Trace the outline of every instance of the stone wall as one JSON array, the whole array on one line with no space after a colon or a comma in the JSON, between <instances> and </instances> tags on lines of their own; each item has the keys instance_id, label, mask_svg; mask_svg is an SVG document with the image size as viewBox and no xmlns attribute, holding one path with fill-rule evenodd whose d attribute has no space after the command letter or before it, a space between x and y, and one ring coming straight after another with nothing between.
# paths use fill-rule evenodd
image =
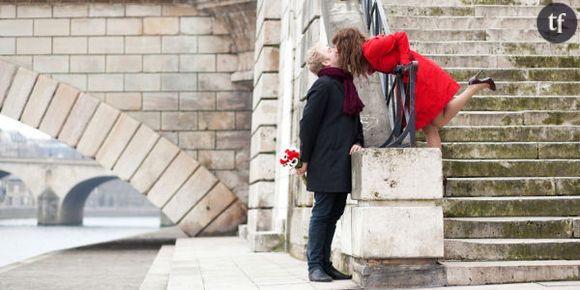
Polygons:
<instances>
[{"instance_id":1,"label":"stone wall","mask_svg":"<svg viewBox=\"0 0 580 290\"><path fill-rule=\"evenodd\" d=\"M250 151L251 89L232 81L232 74L238 70L238 55L226 25L208 14L198 11L190 5L170 4L177 1L116 1L117 4L76 1L64 4L60 1L44 1L50 4L29 3L19 0L17 4L7 4L0 4L0 58L68 84L85 91L147 125L190 154L235 192L242 201L247 202Z\"/></svg>"}]
</instances>

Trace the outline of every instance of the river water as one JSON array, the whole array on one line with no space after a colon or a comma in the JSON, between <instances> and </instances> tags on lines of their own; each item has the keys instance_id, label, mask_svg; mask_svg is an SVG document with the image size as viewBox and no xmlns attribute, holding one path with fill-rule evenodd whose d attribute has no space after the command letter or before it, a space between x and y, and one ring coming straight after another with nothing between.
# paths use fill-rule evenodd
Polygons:
<instances>
[{"instance_id":1,"label":"river water","mask_svg":"<svg viewBox=\"0 0 580 290\"><path fill-rule=\"evenodd\" d=\"M36 219L22 219L0 220L0 267L48 252L92 244L105 242L159 230L159 217L84 217L84 226L36 226Z\"/></svg>"}]
</instances>

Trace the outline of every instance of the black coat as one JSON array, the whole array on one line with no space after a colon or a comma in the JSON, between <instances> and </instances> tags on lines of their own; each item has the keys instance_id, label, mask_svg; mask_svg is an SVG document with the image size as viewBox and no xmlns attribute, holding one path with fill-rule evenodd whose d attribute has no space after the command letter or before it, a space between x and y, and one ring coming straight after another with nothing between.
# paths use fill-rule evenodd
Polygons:
<instances>
[{"instance_id":1,"label":"black coat","mask_svg":"<svg viewBox=\"0 0 580 290\"><path fill-rule=\"evenodd\" d=\"M302 118L300 122L301 160L308 163L307 173L308 181L307 190L314 192L351 192L351 157L349 153L353 144L365 145L359 115L350 116L343 113L344 88L342 80L328 76L321 76L310 88L307 95L307 101Z\"/></svg>"}]
</instances>

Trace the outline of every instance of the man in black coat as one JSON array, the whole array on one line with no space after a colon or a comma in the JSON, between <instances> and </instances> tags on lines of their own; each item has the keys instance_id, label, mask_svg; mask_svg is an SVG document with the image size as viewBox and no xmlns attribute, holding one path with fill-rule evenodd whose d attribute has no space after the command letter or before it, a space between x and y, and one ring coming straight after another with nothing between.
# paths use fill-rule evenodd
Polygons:
<instances>
[{"instance_id":1,"label":"man in black coat","mask_svg":"<svg viewBox=\"0 0 580 290\"><path fill-rule=\"evenodd\" d=\"M315 202L312 211L309 228L309 237L307 249L309 277L310 281L329 282L333 279L351 279L350 275L343 274L334 268L330 262L331 246L337 222L343 214L348 193L351 192L351 154L362 149L364 142L360 119L359 110L347 115L345 93L346 79L350 81L350 88L354 88L352 81L352 76L339 68L337 49L320 46L316 46L308 51L308 64L311 71L319 76L308 92L307 101L300 124L301 156L303 166L297 170L297 175L301 176L306 173L308 178L307 189L314 193ZM357 100L360 104L360 111L363 105L354 89Z\"/></svg>"}]
</instances>

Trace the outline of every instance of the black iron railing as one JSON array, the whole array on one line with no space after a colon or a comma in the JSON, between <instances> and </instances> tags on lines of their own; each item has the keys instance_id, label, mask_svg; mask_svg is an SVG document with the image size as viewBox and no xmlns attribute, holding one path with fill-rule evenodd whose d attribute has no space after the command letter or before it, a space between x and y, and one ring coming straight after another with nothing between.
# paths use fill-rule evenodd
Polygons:
<instances>
[{"instance_id":1,"label":"black iron railing","mask_svg":"<svg viewBox=\"0 0 580 290\"><path fill-rule=\"evenodd\" d=\"M382 90L386 102L388 117L391 128L391 133L380 147L412 147L416 146L415 128L415 83L418 64L416 60L407 65L398 65L393 72L384 73L380 73L380 78ZM365 19L368 31L371 37L381 34L390 34L389 28L381 0L362 0L362 4L365 15ZM403 80L406 74L408 77L408 81L406 86Z\"/></svg>"}]
</instances>

